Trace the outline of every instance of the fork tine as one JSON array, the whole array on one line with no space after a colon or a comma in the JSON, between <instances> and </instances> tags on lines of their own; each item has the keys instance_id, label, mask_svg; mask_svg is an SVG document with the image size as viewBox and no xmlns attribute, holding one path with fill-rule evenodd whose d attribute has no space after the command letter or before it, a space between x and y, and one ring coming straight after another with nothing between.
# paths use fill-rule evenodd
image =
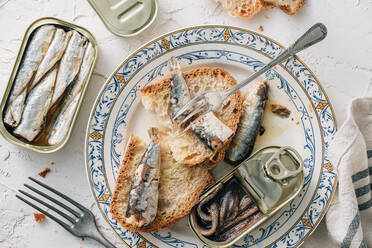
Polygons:
<instances>
[{"instance_id":1,"label":"fork tine","mask_svg":"<svg viewBox=\"0 0 372 248\"><path fill-rule=\"evenodd\" d=\"M52 202L58 205L67 210L77 217L81 217L81 214L72 209L68 206L52 197L51 197L44 193L31 186L27 184L24 184L24 186L35 192L51 201Z\"/></svg>"},{"instance_id":2,"label":"fork tine","mask_svg":"<svg viewBox=\"0 0 372 248\"><path fill-rule=\"evenodd\" d=\"M201 105L196 108L181 121L178 125L180 126L184 124L185 123L196 114L198 113L204 108L208 106L208 103L205 103Z\"/></svg>"},{"instance_id":3,"label":"fork tine","mask_svg":"<svg viewBox=\"0 0 372 248\"><path fill-rule=\"evenodd\" d=\"M203 116L208 113L211 112L211 109L208 109L207 111L200 115L194 120L190 123L189 124L187 127L186 126L182 132L182 134L188 131L192 126L192 124L193 124L199 120Z\"/></svg>"},{"instance_id":4,"label":"fork tine","mask_svg":"<svg viewBox=\"0 0 372 248\"><path fill-rule=\"evenodd\" d=\"M18 195L16 195L16 197L24 202L37 210L53 220L59 224L63 227L70 232L71 232L71 227L67 224L62 221L51 214L35 205L22 197Z\"/></svg>"},{"instance_id":5,"label":"fork tine","mask_svg":"<svg viewBox=\"0 0 372 248\"><path fill-rule=\"evenodd\" d=\"M72 204L78 208L82 211L86 211L89 212L89 210L80 204L73 200L67 196L58 191L43 183L39 181L38 180L31 177L28 177L29 179L43 187L47 189L64 199Z\"/></svg>"},{"instance_id":6,"label":"fork tine","mask_svg":"<svg viewBox=\"0 0 372 248\"><path fill-rule=\"evenodd\" d=\"M204 97L204 96L202 93L201 95L197 95L199 96L193 98L192 100L179 110L173 118L173 120L175 120L180 116L182 115L194 105L199 101L203 99Z\"/></svg>"},{"instance_id":7,"label":"fork tine","mask_svg":"<svg viewBox=\"0 0 372 248\"><path fill-rule=\"evenodd\" d=\"M72 223L75 223L76 221L74 219L63 212L49 204L41 200L26 192L22 190L17 190L21 193L36 201L52 210L57 213L61 216L68 220Z\"/></svg>"}]
</instances>

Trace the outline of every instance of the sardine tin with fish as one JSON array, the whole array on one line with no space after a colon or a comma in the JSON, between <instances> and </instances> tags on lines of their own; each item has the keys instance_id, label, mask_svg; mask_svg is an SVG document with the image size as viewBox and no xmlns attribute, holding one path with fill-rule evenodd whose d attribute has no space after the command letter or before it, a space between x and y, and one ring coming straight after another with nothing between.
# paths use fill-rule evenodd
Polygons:
<instances>
[{"instance_id":1,"label":"sardine tin with fish","mask_svg":"<svg viewBox=\"0 0 372 248\"><path fill-rule=\"evenodd\" d=\"M93 35L86 29L80 26L52 17L44 17L33 22L27 29L25 33L15 62L4 94L1 103L2 120L0 123L0 132L7 141L16 145L41 153L49 153L57 151L65 145L69 138L76 119L97 59L98 52L97 43ZM63 30L67 33L73 33L80 34L86 41L84 44L89 47L90 55L90 63L84 69L84 79L79 81L79 88L77 93L74 97L66 96L64 100L71 98L68 105L74 105L74 108L69 108L69 118L67 127L62 136L58 137L58 142L51 145L43 142L44 138L37 137L35 142L28 142L27 138L33 139L34 135L33 130L33 125L36 125L34 120L28 126L17 124L18 126L13 130L7 119L6 113L9 107L10 98L18 99L19 98L24 98L23 94L14 95L16 77L22 68L25 67L24 62L26 58L26 53L32 54L35 51L29 51L32 41L38 42L43 47L42 41L36 41L34 37L37 31L40 37L50 31L44 28L44 33L40 34L39 30L43 27L49 27L55 27L56 31L53 35L53 40L59 38L62 42L63 38L63 34L57 30ZM57 82L59 73L55 73L56 66L59 67L60 61L54 62L56 64L51 68L44 68L48 66L42 63L47 59L47 52L43 57L34 74L30 84L27 89L27 96L34 93L33 104L41 103L47 99L44 95L37 97L36 87L42 92L50 90L50 82L49 78L54 77ZM56 43L53 49L58 49L64 45ZM39 68L43 67L46 74L39 74ZM68 93L76 93L74 87L71 86ZM60 101L53 107L57 108L64 103ZM33 85L35 78L41 79L37 82L37 86ZM48 52L52 46L53 41L49 42ZM67 51L69 44L66 44L63 53ZM29 118L34 118L30 110ZM21 138L16 133L20 133L25 138ZM28 111L26 106L22 114ZM63 60L63 55L61 55L59 60ZM54 100L52 94L49 100ZM54 59L50 57L50 62ZM20 86L18 90L23 90ZM50 111L54 110L51 107Z\"/></svg>"},{"instance_id":2,"label":"sardine tin with fish","mask_svg":"<svg viewBox=\"0 0 372 248\"><path fill-rule=\"evenodd\" d=\"M303 161L297 151L290 147L269 146L259 150L240 164L232 171L223 177L200 196L200 200L194 207L188 219L191 229L202 242L210 247L229 247L267 220L288 203L301 191L304 182Z\"/></svg>"}]
</instances>

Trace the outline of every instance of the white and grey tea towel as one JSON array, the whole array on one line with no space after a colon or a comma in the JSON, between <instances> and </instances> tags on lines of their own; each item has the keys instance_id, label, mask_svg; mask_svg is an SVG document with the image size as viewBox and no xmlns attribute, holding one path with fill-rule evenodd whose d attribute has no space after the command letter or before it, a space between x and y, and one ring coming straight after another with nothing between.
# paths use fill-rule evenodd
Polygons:
<instances>
[{"instance_id":1,"label":"white and grey tea towel","mask_svg":"<svg viewBox=\"0 0 372 248\"><path fill-rule=\"evenodd\" d=\"M329 157L337 169L338 175L338 186L333 200L326 216L326 220L327 228L332 237L343 248L349 247L356 248L372 247L372 201L371 197L372 187L371 181L372 177L372 98L370 97L353 99L350 105L347 119L336 134L334 139L329 147Z\"/></svg>"}]
</instances>

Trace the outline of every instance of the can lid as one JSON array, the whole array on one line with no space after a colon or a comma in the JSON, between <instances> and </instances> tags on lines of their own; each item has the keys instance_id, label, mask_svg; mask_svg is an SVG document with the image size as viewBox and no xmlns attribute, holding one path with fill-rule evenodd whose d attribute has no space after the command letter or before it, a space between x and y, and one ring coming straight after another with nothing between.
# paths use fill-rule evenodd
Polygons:
<instances>
[{"instance_id":1,"label":"can lid","mask_svg":"<svg viewBox=\"0 0 372 248\"><path fill-rule=\"evenodd\" d=\"M88 1L97 13L108 29L113 33L119 36L128 37L133 36L138 34L147 28L154 20L157 14L158 6L157 0L88 0Z\"/></svg>"}]
</instances>

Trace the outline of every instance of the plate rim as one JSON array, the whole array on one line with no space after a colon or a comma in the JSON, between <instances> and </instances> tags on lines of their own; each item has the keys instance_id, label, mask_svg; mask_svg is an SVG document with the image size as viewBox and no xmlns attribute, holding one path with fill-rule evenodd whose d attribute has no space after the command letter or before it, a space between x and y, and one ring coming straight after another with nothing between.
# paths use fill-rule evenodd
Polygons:
<instances>
[{"instance_id":1,"label":"plate rim","mask_svg":"<svg viewBox=\"0 0 372 248\"><path fill-rule=\"evenodd\" d=\"M114 229L105 215L104 211L100 206L94 191L91 178L89 173L88 154L88 141L91 133L89 133L91 120L95 112L96 107L105 90L115 75L129 60L146 47L173 34L189 30L205 28L219 28L232 29L252 34L263 38L269 41L283 49L287 48L271 38L267 36L245 28L228 25L217 25L209 24L207 25L200 25L190 26L183 28L176 29L158 36L150 40L136 49L127 56L123 60L113 71L107 78L101 88L96 97L88 118L85 139L84 156L84 160L86 168L86 174L92 195L99 210L103 218L107 223L115 234L122 240L125 245L130 246ZM304 240L314 232L327 212L334 196L338 178L337 172L335 172L335 177L331 192L327 202L322 212L317 221L301 239L300 238L294 247L300 247L304 242ZM311 69L296 55L292 56L304 67L308 70L312 77L323 94L328 103L333 119L335 131L338 131L338 126L336 116L331 102L327 94L322 85ZM291 226L291 228L270 244L267 246L270 246L275 243L292 230L294 226L298 223L311 205L311 201L299 218L297 222ZM139 233L135 233L153 247L158 247ZM322 169L324 168L324 144L322 140ZM279 65L286 71L297 81L298 81L286 67L280 64ZM318 189L321 177L319 177L316 190L311 199L312 201ZM162 55L166 54L170 50L166 49L167 51L161 54ZM266 57L271 58L271 56L264 54ZM320 124L319 118L317 118L318 124ZM322 138L324 137L323 133L320 134ZM315 112L315 107L311 105ZM148 61L154 60L153 58ZM305 92L308 92L304 89Z\"/></svg>"}]
</instances>

